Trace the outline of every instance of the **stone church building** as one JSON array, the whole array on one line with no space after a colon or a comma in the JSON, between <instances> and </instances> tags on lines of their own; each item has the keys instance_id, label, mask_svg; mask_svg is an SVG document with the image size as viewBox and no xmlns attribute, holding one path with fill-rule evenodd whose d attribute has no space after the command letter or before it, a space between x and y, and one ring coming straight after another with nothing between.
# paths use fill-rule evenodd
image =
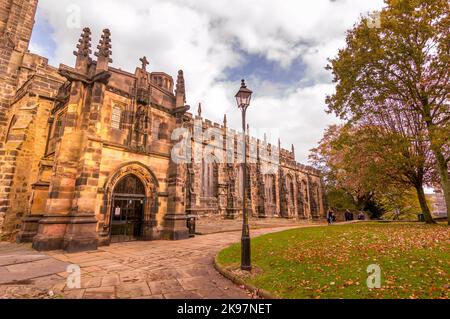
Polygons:
<instances>
[{"instance_id":1,"label":"stone church building","mask_svg":"<svg viewBox=\"0 0 450 319\"><path fill-rule=\"evenodd\" d=\"M219 216L232 219L242 214L242 164L235 160L242 155L242 135L228 128L225 117L221 125L202 118L201 106L194 116L186 104L186 93L183 72L179 71L176 81L167 73L150 71L146 58L142 58L134 74L112 67L111 34L107 28L94 46L89 28L83 29L78 44L74 43L76 62L71 66L50 67L47 58L28 52L38 0L0 0L0 237L15 234L17 242L31 242L36 250L64 249L69 252L95 249L100 245L129 240L188 239L187 216ZM296 162L293 147L290 151L247 136L249 150L248 179L250 190L247 195L248 211L253 218L277 217L282 218L319 219L325 216L323 188L319 172ZM184 144L191 161L173 161L174 146L180 143L180 138L173 139L173 132L181 127L191 133L200 131L201 139L190 133ZM232 161L205 160L204 151L212 140L217 142L211 152L217 158L217 151L224 151ZM193 153L203 155L194 159ZM269 163L272 169L264 169Z\"/></svg>"}]
</instances>

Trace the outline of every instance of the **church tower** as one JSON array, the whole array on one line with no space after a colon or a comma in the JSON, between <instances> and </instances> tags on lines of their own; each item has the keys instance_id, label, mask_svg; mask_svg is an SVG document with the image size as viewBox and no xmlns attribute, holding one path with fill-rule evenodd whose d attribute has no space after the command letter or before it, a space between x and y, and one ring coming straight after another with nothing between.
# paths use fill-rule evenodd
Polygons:
<instances>
[{"instance_id":1,"label":"church tower","mask_svg":"<svg viewBox=\"0 0 450 319\"><path fill-rule=\"evenodd\" d=\"M35 20L35 16L38 3L38 0L0 0L0 146L3 144L4 136L8 124L7 119L10 104L15 94L17 84L18 72L24 55L28 50L30 40Z\"/></svg>"}]
</instances>

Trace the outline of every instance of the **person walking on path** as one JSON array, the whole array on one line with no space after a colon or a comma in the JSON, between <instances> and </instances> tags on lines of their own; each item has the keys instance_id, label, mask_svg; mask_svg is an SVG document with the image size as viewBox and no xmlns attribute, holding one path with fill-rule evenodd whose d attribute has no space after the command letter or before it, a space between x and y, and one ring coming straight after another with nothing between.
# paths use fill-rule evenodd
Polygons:
<instances>
[{"instance_id":1,"label":"person walking on path","mask_svg":"<svg viewBox=\"0 0 450 319\"><path fill-rule=\"evenodd\" d=\"M334 211L330 208L329 207L327 214L327 220L329 225L331 225L335 220Z\"/></svg>"},{"instance_id":2,"label":"person walking on path","mask_svg":"<svg viewBox=\"0 0 450 319\"><path fill-rule=\"evenodd\" d=\"M345 219L346 222L351 220L350 217L350 212L347 208L344 215Z\"/></svg>"}]
</instances>

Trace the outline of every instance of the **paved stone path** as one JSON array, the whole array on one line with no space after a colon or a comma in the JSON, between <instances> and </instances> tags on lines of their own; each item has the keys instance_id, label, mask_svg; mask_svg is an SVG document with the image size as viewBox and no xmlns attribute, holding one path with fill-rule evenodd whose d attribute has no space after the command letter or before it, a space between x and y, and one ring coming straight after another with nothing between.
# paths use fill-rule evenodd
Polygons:
<instances>
[{"instance_id":1,"label":"paved stone path","mask_svg":"<svg viewBox=\"0 0 450 319\"><path fill-rule=\"evenodd\" d=\"M196 222L196 233L202 235L235 231L241 231L242 227L242 218L237 218L233 220L225 220L221 217L213 214L208 216L200 216ZM249 221L250 229L254 230L259 229L264 229L282 227L298 227L306 225L309 226L316 224L318 222L313 222L309 220L302 220L278 218L250 218Z\"/></svg>"},{"instance_id":2,"label":"paved stone path","mask_svg":"<svg viewBox=\"0 0 450 319\"><path fill-rule=\"evenodd\" d=\"M240 232L228 232L197 236L190 240L176 241L133 242L116 244L106 247L102 247L97 251L72 254L66 254L59 251L43 254L37 253L25 245L0 244L0 298L86 298L90 299L101 298L156 298L179 299L202 298L222 299L227 298L252 298L250 294L220 275L213 267L214 257L221 249L240 240ZM70 263L81 266L81 289L70 289L66 287L66 268ZM267 233L285 230L289 227L274 228L253 230L251 235L256 236Z\"/></svg>"}]
</instances>

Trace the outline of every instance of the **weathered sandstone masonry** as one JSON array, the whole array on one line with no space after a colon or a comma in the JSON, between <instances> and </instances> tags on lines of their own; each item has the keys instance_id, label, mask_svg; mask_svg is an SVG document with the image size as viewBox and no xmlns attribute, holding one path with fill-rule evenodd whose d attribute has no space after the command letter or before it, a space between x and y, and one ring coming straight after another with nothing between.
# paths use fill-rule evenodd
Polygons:
<instances>
[{"instance_id":1,"label":"weathered sandstone masonry","mask_svg":"<svg viewBox=\"0 0 450 319\"><path fill-rule=\"evenodd\" d=\"M189 238L187 217L217 215L231 220L242 214L243 199L247 201L248 212L255 218L277 217L281 218L320 219L325 217L324 192L320 172L296 162L294 148L287 150L281 148L281 141L276 146L248 135L248 184L250 188L246 200L242 198L242 146L242 134L229 128L226 117L221 125L203 118L201 104L195 116L189 112L183 71L179 71L175 80L165 72L149 72L149 61L144 56L133 73L112 67L112 34L106 28L93 49L90 28L83 29L74 53L74 66L61 65L57 68L48 65L48 60L27 51L38 0L0 0L0 83L0 236L16 236L17 242L31 242L36 250L64 249L69 252L89 250L118 241L167 239L176 240ZM185 162L174 161L172 152L182 140L191 157ZM184 128L190 138L184 140L172 133ZM210 153L204 151L213 141L217 142ZM232 161L220 161L220 153Z\"/></svg>"}]
</instances>

